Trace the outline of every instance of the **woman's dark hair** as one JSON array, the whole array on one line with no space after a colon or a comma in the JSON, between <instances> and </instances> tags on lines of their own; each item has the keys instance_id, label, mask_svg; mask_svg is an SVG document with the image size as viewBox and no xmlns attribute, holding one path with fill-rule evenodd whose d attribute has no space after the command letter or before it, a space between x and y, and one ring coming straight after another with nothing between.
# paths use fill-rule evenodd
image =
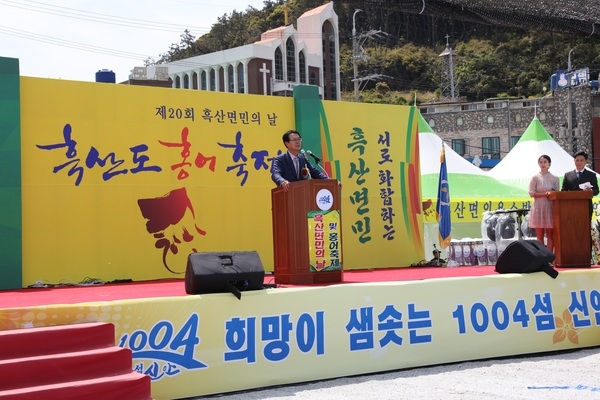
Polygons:
<instances>
[{"instance_id":1,"label":"woman's dark hair","mask_svg":"<svg viewBox=\"0 0 600 400\"><path fill-rule=\"evenodd\" d=\"M549 156L545 154L541 155L538 159L538 163L542 158L546 159L551 165L551 160L550 156Z\"/></svg>"}]
</instances>

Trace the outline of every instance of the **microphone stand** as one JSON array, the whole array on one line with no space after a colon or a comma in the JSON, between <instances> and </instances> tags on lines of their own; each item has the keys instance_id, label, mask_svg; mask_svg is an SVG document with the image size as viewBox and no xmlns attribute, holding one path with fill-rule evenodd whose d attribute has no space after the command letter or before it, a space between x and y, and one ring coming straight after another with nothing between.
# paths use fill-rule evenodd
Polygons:
<instances>
[{"instance_id":1,"label":"microphone stand","mask_svg":"<svg viewBox=\"0 0 600 400\"><path fill-rule=\"evenodd\" d=\"M328 179L330 178L326 170L317 162L317 165L323 172L327 177Z\"/></svg>"},{"instance_id":2,"label":"microphone stand","mask_svg":"<svg viewBox=\"0 0 600 400\"><path fill-rule=\"evenodd\" d=\"M317 157L309 150L307 153L314 159L317 165L321 170L326 175L328 179L330 178L327 172L319 163L320 159Z\"/></svg>"}]
</instances>

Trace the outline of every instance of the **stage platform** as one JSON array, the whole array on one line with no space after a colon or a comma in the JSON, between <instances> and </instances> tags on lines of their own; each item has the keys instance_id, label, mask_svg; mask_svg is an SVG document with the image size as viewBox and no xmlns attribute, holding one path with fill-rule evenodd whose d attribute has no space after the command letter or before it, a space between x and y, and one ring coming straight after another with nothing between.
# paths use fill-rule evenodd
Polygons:
<instances>
[{"instance_id":1,"label":"stage platform","mask_svg":"<svg viewBox=\"0 0 600 400\"><path fill-rule=\"evenodd\" d=\"M109 301L150 298L186 296L183 278L151 281L96 284L70 284L66 285L46 283L44 287L36 287L14 290L0 290L0 309L5 308L37 306L56 304L70 304L86 302ZM420 266L414 267L379 269L344 271L342 280L344 284L378 282L405 281L441 278L496 275L494 266L464 266L453 268ZM275 285L274 275L270 272L266 272L264 282L266 287L285 288L315 286L329 286L330 284L301 285L281 284Z\"/></svg>"},{"instance_id":2,"label":"stage platform","mask_svg":"<svg viewBox=\"0 0 600 400\"><path fill-rule=\"evenodd\" d=\"M292 383L462 361L596 346L600 345L600 268L560 269L556 280L542 272L527 274L497 274L493 266L423 267L344 271L342 283L305 286L276 285L272 274L264 276L267 289L243 292L240 301L230 293L186 295L183 279L81 286L51 287L0 291L0 330L89 322L112 322L115 326L115 344L132 349L134 369L152 376L152 396L158 400L184 398Z\"/></svg>"}]
</instances>

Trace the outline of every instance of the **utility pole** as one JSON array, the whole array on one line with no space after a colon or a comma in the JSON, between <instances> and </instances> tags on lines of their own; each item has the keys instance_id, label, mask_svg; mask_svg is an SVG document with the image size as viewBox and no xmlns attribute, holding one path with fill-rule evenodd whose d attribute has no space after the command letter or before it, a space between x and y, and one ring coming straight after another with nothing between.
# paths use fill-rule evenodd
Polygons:
<instances>
[{"instance_id":1,"label":"utility pole","mask_svg":"<svg viewBox=\"0 0 600 400\"><path fill-rule=\"evenodd\" d=\"M358 56L359 58L358 40L356 32L355 19L356 13L363 11L357 8L353 15L352 41L353 43L353 64L354 86L354 101L357 102L359 101L359 90L358 69Z\"/></svg>"},{"instance_id":2,"label":"utility pole","mask_svg":"<svg viewBox=\"0 0 600 400\"><path fill-rule=\"evenodd\" d=\"M438 57L443 57L442 68L442 86L441 88L442 92L441 94L443 99L448 99L453 102L457 101L458 95L458 89L455 85L454 62L454 58L453 60L454 53L453 49L449 47L449 35L446 35L447 42L445 50Z\"/></svg>"},{"instance_id":3,"label":"utility pole","mask_svg":"<svg viewBox=\"0 0 600 400\"><path fill-rule=\"evenodd\" d=\"M385 34L384 32L372 30L368 32L358 35L356 34L355 15L363 10L356 9L353 15L353 24L352 35L353 51L352 55L353 65L353 72L354 76L352 80L354 84L354 101L359 103L360 97L360 83L380 79L387 76L379 74L370 74L366 76L358 77L358 61L365 61L369 59L361 45L368 39L374 38L380 40Z\"/></svg>"},{"instance_id":4,"label":"utility pole","mask_svg":"<svg viewBox=\"0 0 600 400\"><path fill-rule=\"evenodd\" d=\"M572 153L576 153L577 147L576 140L574 136L572 122L572 115L571 92L571 68L572 70L571 61L571 54L573 51L573 49L570 49L568 56L567 84L568 95L567 106L567 127L568 137L571 142Z\"/></svg>"}]
</instances>

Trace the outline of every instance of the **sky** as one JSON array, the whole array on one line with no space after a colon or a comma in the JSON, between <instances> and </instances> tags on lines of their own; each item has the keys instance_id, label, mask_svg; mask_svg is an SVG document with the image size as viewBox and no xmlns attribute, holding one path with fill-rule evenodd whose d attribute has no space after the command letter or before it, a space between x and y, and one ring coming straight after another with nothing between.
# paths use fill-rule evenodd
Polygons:
<instances>
[{"instance_id":1,"label":"sky","mask_svg":"<svg viewBox=\"0 0 600 400\"><path fill-rule=\"evenodd\" d=\"M136 66L143 66L145 60L151 57L158 59L160 54L169 52L171 44L178 44L186 28L196 38L208 33L219 17L230 14L234 11L243 12L250 6L261 10L265 4L262 0L41 0L0 0L0 57L19 58L20 75L25 76L94 82L98 71L105 69L115 72L117 83L127 80L132 69Z\"/></svg>"}]
</instances>

